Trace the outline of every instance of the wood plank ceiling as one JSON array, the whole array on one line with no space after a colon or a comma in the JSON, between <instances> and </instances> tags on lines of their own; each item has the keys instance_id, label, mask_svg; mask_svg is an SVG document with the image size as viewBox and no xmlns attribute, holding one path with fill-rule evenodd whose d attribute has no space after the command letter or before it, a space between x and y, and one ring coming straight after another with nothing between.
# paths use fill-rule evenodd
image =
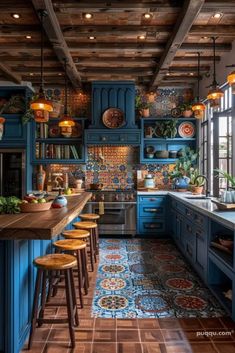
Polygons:
<instances>
[{"instance_id":1,"label":"wood plank ceiling","mask_svg":"<svg viewBox=\"0 0 235 353\"><path fill-rule=\"evenodd\" d=\"M154 86L174 86L194 84L197 78L197 52L201 52L201 74L207 74L212 66L212 45L211 36L217 36L216 61L231 50L231 44L235 37L235 0L227 1L205 0L127 0L105 1L95 0L91 1L59 0L1 0L0 5L0 80L7 80L16 82L25 81L31 81L34 85L38 85L40 77L40 28L36 9L46 8L49 16L45 22L45 83L58 85L63 84L63 69L62 62L65 55L69 61L69 77L74 87L78 87L84 82L99 80L133 79L138 83L150 88ZM89 19L84 18L85 12L93 16ZM18 13L21 17L13 18L13 13ZM146 13L150 13L150 19L144 18Z\"/></svg>"}]
</instances>

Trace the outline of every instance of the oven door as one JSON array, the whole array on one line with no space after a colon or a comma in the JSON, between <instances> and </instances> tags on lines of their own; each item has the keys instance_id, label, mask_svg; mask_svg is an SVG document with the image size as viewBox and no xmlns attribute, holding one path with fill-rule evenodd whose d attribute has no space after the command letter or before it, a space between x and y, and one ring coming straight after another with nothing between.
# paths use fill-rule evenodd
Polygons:
<instances>
[{"instance_id":1,"label":"oven door","mask_svg":"<svg viewBox=\"0 0 235 353\"><path fill-rule=\"evenodd\" d=\"M136 202L104 202L104 214L100 216L100 219L98 220L99 228L99 233L109 235L121 235L126 234L135 235L136 231ZM89 212L95 213L99 214L99 203L95 202L88 202L87 206Z\"/></svg>"}]
</instances>

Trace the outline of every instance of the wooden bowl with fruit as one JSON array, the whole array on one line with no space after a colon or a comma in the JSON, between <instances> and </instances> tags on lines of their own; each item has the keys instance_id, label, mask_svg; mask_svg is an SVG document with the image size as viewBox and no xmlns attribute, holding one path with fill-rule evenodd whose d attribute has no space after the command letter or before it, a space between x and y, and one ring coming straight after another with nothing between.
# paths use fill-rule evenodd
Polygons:
<instances>
[{"instance_id":1,"label":"wooden bowl with fruit","mask_svg":"<svg viewBox=\"0 0 235 353\"><path fill-rule=\"evenodd\" d=\"M34 196L25 196L20 205L20 209L22 213L40 212L49 210L51 207L53 200L48 200L45 198L38 198Z\"/></svg>"}]
</instances>

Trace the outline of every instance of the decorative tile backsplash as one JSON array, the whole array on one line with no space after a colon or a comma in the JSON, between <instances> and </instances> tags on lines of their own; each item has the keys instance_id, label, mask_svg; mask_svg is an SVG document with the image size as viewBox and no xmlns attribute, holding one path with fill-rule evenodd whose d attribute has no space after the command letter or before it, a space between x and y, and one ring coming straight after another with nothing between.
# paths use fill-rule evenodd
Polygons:
<instances>
[{"instance_id":1,"label":"decorative tile backsplash","mask_svg":"<svg viewBox=\"0 0 235 353\"><path fill-rule=\"evenodd\" d=\"M88 163L81 165L51 165L47 172L56 173L68 173L69 177L69 184L73 186L75 179L83 179L87 189L89 189L90 184L95 183L102 183L106 189L129 189L136 188L137 184L137 171L142 169L143 175L150 173L154 175L157 186L162 189L166 189L171 188L171 182L168 175L168 171L171 171L174 166L173 164L139 164L139 150L137 147L127 146L92 146L88 148Z\"/></svg>"}]
</instances>

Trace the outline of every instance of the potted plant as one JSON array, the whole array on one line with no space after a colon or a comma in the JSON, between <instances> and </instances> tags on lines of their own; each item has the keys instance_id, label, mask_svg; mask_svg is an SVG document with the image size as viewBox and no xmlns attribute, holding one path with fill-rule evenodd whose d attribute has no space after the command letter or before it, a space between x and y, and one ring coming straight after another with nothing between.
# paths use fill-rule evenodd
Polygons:
<instances>
[{"instance_id":1,"label":"potted plant","mask_svg":"<svg viewBox=\"0 0 235 353\"><path fill-rule=\"evenodd\" d=\"M194 167L196 163L198 156L198 152L196 152L189 147L187 147L181 151L181 157L179 157L178 161L177 161L173 171L169 173L170 178L173 179L176 190L177 189L180 191L184 191L188 189L191 176L193 173L195 169Z\"/></svg>"},{"instance_id":2,"label":"potted plant","mask_svg":"<svg viewBox=\"0 0 235 353\"><path fill-rule=\"evenodd\" d=\"M53 89L48 89L46 92L48 98L51 102L53 106L53 111L49 113L49 117L52 118L59 118L61 114L63 109L62 110L63 106L61 100L61 90L57 89L51 90Z\"/></svg>"},{"instance_id":3,"label":"potted plant","mask_svg":"<svg viewBox=\"0 0 235 353\"><path fill-rule=\"evenodd\" d=\"M179 106L179 107L181 111L182 116L185 116L183 117L188 118L192 116L193 114L192 108L192 104L188 102L189 103L184 103Z\"/></svg>"},{"instance_id":4,"label":"potted plant","mask_svg":"<svg viewBox=\"0 0 235 353\"><path fill-rule=\"evenodd\" d=\"M192 171L190 179L190 184L189 182L190 189L193 194L202 194L204 183L205 185L205 179L201 177L200 176L199 170L197 168Z\"/></svg>"},{"instance_id":5,"label":"potted plant","mask_svg":"<svg viewBox=\"0 0 235 353\"><path fill-rule=\"evenodd\" d=\"M136 108L139 112L141 117L146 118L150 116L150 109L153 104L149 102L147 102L147 100L145 96L137 95L135 98L135 106Z\"/></svg>"},{"instance_id":6,"label":"potted plant","mask_svg":"<svg viewBox=\"0 0 235 353\"><path fill-rule=\"evenodd\" d=\"M177 126L177 121L176 119L174 120L168 120L158 123L157 126L158 131L161 136L161 137L166 138L173 138L176 136L177 132L176 124Z\"/></svg>"}]
</instances>

